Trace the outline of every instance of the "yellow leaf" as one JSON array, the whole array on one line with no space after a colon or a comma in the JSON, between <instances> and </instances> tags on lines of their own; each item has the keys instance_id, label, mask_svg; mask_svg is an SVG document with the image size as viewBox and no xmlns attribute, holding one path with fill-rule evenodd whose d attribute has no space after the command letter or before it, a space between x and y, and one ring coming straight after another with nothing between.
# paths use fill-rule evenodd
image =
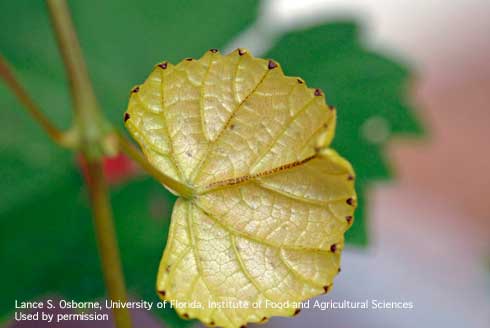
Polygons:
<instances>
[{"instance_id":1,"label":"yellow leaf","mask_svg":"<svg viewBox=\"0 0 490 328\"><path fill-rule=\"evenodd\" d=\"M328 291L339 268L340 254L344 244L344 234L351 224L356 203L353 171L350 164L329 147L334 134L336 115L335 108L326 105L323 93L318 89L311 89L299 78L285 76L276 62L252 57L245 49L238 49L226 56L212 49L198 60L187 59L174 66L166 62L157 65L144 83L133 89L125 119L127 127L139 144L151 165L194 191L190 197L179 198L174 207L168 241L160 266L157 281L157 289L162 299L179 301L176 311L184 318L197 318L207 325L238 327L249 322L266 322L270 316L291 316L298 312L299 302Z\"/></svg>"}]
</instances>

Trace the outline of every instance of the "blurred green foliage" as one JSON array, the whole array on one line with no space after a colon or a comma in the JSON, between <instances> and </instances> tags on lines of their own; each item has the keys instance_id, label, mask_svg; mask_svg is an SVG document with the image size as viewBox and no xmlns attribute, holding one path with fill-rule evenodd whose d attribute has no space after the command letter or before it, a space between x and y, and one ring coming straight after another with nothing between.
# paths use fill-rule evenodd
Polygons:
<instances>
[{"instance_id":1,"label":"blurred green foliage","mask_svg":"<svg viewBox=\"0 0 490 328\"><path fill-rule=\"evenodd\" d=\"M56 294L63 297L86 300L104 296L104 290L86 192L73 155L53 145L4 86L0 82L0 245L2 296L0 303L0 317L8 318L12 311L14 299L25 300ZM185 57L198 57L210 48L223 48L232 38L254 21L259 1L246 0L184 1L175 0L105 1L70 1L75 24L99 101L110 120L120 127L130 88L144 79L154 64L164 59L176 62ZM420 128L404 98L408 72L395 62L367 50L359 43L357 27L351 23L334 23L288 33L279 39L266 55L279 61L287 74L302 76L310 86L323 88L329 101L340 110L334 147L352 162L356 170L360 206L356 213L356 221L348 236L348 242L361 245L366 243L365 208L366 186L369 181L390 178L391 172L383 157L383 144L369 143L360 132L365 121L372 116L380 116L389 122L392 133L421 133ZM0 51L12 63L22 82L42 109L60 126L68 127L71 118L69 94L65 74L44 3L40 1L0 1ZM157 300L154 287L157 268L165 243L171 208L175 198L150 178L141 178L112 189L112 197L118 236L127 283L131 294L149 300ZM183 326L189 323L181 320L171 311L155 311L171 326Z\"/></svg>"}]
</instances>

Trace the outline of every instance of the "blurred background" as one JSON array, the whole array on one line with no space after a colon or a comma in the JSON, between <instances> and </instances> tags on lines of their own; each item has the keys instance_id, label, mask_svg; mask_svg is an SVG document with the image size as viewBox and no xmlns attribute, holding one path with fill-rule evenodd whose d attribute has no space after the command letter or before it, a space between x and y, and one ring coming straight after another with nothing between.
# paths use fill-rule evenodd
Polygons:
<instances>
[{"instance_id":1,"label":"blurred background","mask_svg":"<svg viewBox=\"0 0 490 328\"><path fill-rule=\"evenodd\" d=\"M75 23L100 102L110 118L119 126L130 88L143 80L154 64L166 58L176 62L187 56L197 57L210 48L219 48L224 52L239 47L249 48L254 55L276 58L287 74L302 76L310 86L319 86L339 109L339 124L334 147L355 164L362 203L343 254L342 271L335 281L335 288L321 299L360 301L365 299L414 302L412 310L304 310L293 319L273 318L265 327L490 327L490 202L486 199L490 194L490 37L490 2L481 0L428 1L346 0L209 1L159 1L115 2L69 1ZM82 300L103 297L104 292L87 204L77 159L52 146L6 89L0 83L0 167L1 171L0 204L0 258L2 289L0 316L8 327L26 327L30 324L11 322L14 299L71 298ZM133 298L156 299L153 290L156 269L165 242L170 210L174 198L140 172L123 156L107 161L106 168L113 185L113 203L127 281ZM0 52L11 62L18 75L51 118L64 127L70 122L69 98L62 66L43 1L23 1L14 2L0 1ZM199 325L183 321L169 313L136 312L137 327ZM62 327L93 327L92 323L72 323Z\"/></svg>"},{"instance_id":2,"label":"blurred background","mask_svg":"<svg viewBox=\"0 0 490 328\"><path fill-rule=\"evenodd\" d=\"M397 172L395 181L375 184L368 195L370 204L368 217L371 242L366 249L348 249L343 256L343 271L337 278L334 291L324 299L361 299L412 300L416 307L412 310L371 311L345 310L322 312L311 310L289 322L283 319L271 322L272 327L292 326L359 327L463 327L488 327L490 323L490 205L486 198L490 193L490 160L488 127L490 123L490 40L487 36L490 29L490 3L486 1L436 1L345 0L341 1L277 1L276 17L283 25L298 20L300 24L321 17L354 17L363 24L362 39L369 47L392 55L408 64L412 71L412 82L409 92L418 116L426 130L426 137L416 141L396 137L387 144L386 155Z\"/></svg>"}]
</instances>

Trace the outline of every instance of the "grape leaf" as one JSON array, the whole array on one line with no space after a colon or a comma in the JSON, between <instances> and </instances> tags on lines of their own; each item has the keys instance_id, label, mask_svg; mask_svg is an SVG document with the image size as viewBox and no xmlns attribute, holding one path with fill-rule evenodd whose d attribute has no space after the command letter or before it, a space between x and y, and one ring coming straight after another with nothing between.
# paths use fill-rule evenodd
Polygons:
<instances>
[{"instance_id":1,"label":"grape leaf","mask_svg":"<svg viewBox=\"0 0 490 328\"><path fill-rule=\"evenodd\" d=\"M68 152L55 148L0 82L0 169L3 180L0 186L0 231L10 231L3 234L0 261L2 282L21 281L5 288L0 308L0 317L12 312L13 298L34 299L50 293L86 300L102 296L104 291L88 213L85 202L75 207L80 213L80 220L70 220L70 227L84 227L64 234L62 226L70 218L63 210L51 211L47 203L74 204L71 194L78 190L82 180L69 178L73 174L74 162ZM210 47L221 47L255 18L257 1L240 1L218 0L211 6L205 1L153 0L106 2L89 0L69 3L94 85L103 109L114 121L120 117L120 111L126 100L127 88L146 74L147 67L163 57L174 60L190 55L197 56ZM421 130L406 104L404 84L408 74L400 65L366 50L360 43L356 26L351 23L335 23L290 33L279 41L268 56L279 60L288 72L300 74L312 84L323 88L328 94L329 100L340 108L341 116L334 145L355 164L357 190L362 196L368 182L390 176L383 157L383 144L370 144L359 135L365 112L381 116L388 120L394 133L417 133ZM8 28L0 29L0 50L13 63L23 83L49 117L62 126L67 126L70 120L68 85L43 1L18 0L0 2L0 19ZM166 225L154 225L146 206L157 193L154 182L135 183L116 191L113 204L124 266L131 295L151 300L154 294L153 274L146 263L165 242ZM364 197L359 198L355 224L347 233L347 242L365 243ZM59 247L19 247L31 245L30 241L42 237ZM169 312L157 311L170 326L183 327L184 321L175 321ZM131 229L145 229L145 240L137 239L138 245L133 244L134 236ZM357 56L367 62L367 56L376 59L379 65L368 65L364 72ZM383 73L382 78L366 79L376 75L376 69ZM134 204L131 200L136 194L140 202ZM36 249L36 256L29 255L30 261L23 260ZM169 204L174 199L164 193ZM386 73L387 66L397 68ZM52 273L43 277L38 274L43 272ZM64 185L66 180L72 184L69 188ZM335 76L330 73L338 66ZM81 240L81 234L90 240ZM358 74L364 80L356 80ZM336 83L340 77L343 84Z\"/></svg>"},{"instance_id":2,"label":"grape leaf","mask_svg":"<svg viewBox=\"0 0 490 328\"><path fill-rule=\"evenodd\" d=\"M388 142L396 135L414 136L422 134L423 130L407 100L407 83L409 79L408 71L398 63L367 49L360 43L358 25L347 21L340 21L289 32L278 39L265 56L279 60L288 74L300 74L312 85L322 88L331 102L337 107L342 118L339 122L333 146L350 160L356 169L356 190L360 196L356 218L356 223L348 232L346 236L347 242L359 245L367 245L368 235L366 228L368 197L367 192L370 182L389 179L393 174L393 168L388 165L385 158L384 149ZM371 140L364 134L367 123L374 120L387 129L387 136L380 140ZM371 129L377 130L378 126L374 125Z\"/></svg>"},{"instance_id":3,"label":"grape leaf","mask_svg":"<svg viewBox=\"0 0 490 328\"><path fill-rule=\"evenodd\" d=\"M213 48L198 60L188 58L175 65L165 62L157 65L143 84L133 89L124 119L129 130L138 142L150 162L161 171L191 188L194 194L188 198L179 198L174 207L169 236L158 274L157 288L162 298L184 303L175 309L183 318L197 318L209 325L236 327L252 322L264 322L271 316L290 316L295 314L301 301L328 291L338 270L345 231L351 226L357 199L354 190L354 174L350 164L329 147L334 134L336 119L335 107L326 105L323 92L319 89L308 88L302 78L286 77L276 62L252 57L245 49L239 49L225 56ZM213 308L209 302L248 302L249 306ZM289 306L274 308L267 302L282 302L291 301ZM193 301L200 302L200 307L192 306ZM258 302L262 306L252 307L252 302Z\"/></svg>"}]
</instances>

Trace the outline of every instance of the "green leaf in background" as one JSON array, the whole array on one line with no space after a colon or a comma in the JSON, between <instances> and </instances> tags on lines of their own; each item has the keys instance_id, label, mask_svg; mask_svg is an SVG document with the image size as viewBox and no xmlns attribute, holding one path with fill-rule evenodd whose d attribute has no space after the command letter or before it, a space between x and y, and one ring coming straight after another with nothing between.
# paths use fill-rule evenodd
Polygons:
<instances>
[{"instance_id":1,"label":"green leaf in background","mask_svg":"<svg viewBox=\"0 0 490 328\"><path fill-rule=\"evenodd\" d=\"M143 81L151 67L164 60L177 61L185 57L199 56L210 48L220 48L227 44L233 37L253 22L257 13L258 0L216 0L211 3L198 0L186 1L172 0L110 1L83 0L69 2L75 26L100 105L114 122L122 122L122 114L127 104L127 96L131 87ZM65 84L62 90L53 88L51 92L42 94L35 92L36 88L28 88L36 94L36 99L43 109L51 110L52 105L67 112L69 103L66 97L63 102L52 104L50 94L62 92L67 95L67 83L61 58L55 40L44 1L20 0L0 3L0 19L3 25L10 28L0 30L0 48L3 54L17 70L24 70Z\"/></svg>"},{"instance_id":2,"label":"green leaf in background","mask_svg":"<svg viewBox=\"0 0 490 328\"><path fill-rule=\"evenodd\" d=\"M336 22L289 33L280 38L266 55L280 62L286 74L300 76L312 87L319 87L325 92L328 102L336 106L338 110L337 128L333 148L352 163L356 173L356 179L359 202L355 215L356 221L346 235L347 242L362 245L367 243L366 221L367 189L370 182L392 178L392 171L385 158L384 147L391 137L398 134L413 135L421 134L422 130L407 100L407 83L409 78L408 71L398 63L365 48L361 43L357 26L349 22Z\"/></svg>"}]
</instances>

